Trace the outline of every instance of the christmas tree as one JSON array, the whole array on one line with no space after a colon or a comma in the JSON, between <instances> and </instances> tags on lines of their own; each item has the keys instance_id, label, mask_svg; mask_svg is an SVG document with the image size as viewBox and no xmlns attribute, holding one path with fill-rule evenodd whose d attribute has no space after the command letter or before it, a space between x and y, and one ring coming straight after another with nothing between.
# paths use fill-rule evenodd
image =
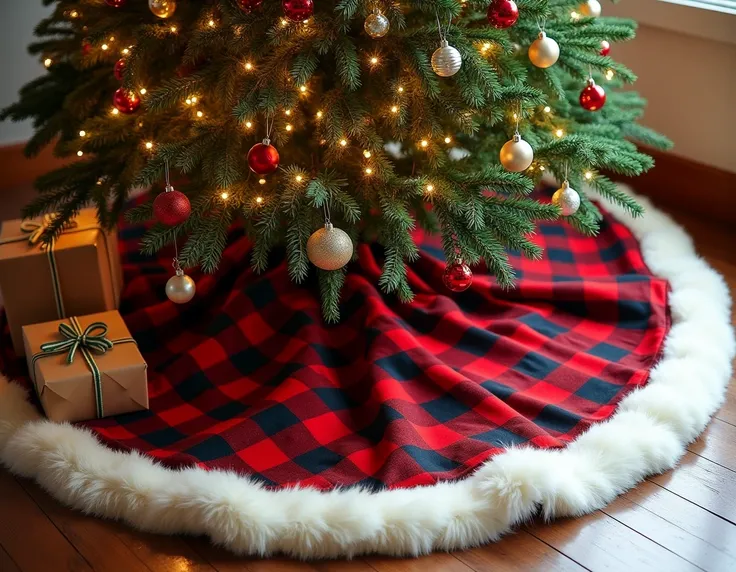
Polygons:
<instances>
[{"instance_id":1,"label":"christmas tree","mask_svg":"<svg viewBox=\"0 0 736 572\"><path fill-rule=\"evenodd\" d=\"M636 142L664 149L670 142L639 123L646 102L634 92L619 89L635 80L634 73L608 56L612 44L634 38L634 21L602 17L598 0L427 0L43 0L56 8L35 30L39 40L29 48L43 60L49 72L23 88L19 102L2 112L2 118L33 119L36 130L25 150L30 157L52 143L57 155L79 158L37 180L39 195L25 210L24 216L57 213L46 234L52 236L87 203L95 204L102 224L113 226L133 189L152 186L151 200L127 212L130 221L158 220L143 237L142 250L151 254L178 240L180 265L215 272L232 224L238 221L253 240L252 268L264 271L271 249L284 244L291 278L298 282L318 271L325 318L338 320L340 291L356 241L375 242L386 251L379 287L405 301L413 297L406 278L407 264L419 256L411 234L417 225L441 234L448 265L446 284L455 291L469 286L472 275L468 266L484 262L502 286L513 286L514 273L506 254L510 248L536 259L544 254L531 239L536 221L562 217L580 233L595 234L601 214L588 197L575 191L585 184L639 216L641 207L619 191L605 173L637 175L652 167L652 159L637 150ZM564 183L551 202L528 197L546 171ZM177 301L191 298L193 284Z\"/></svg>"}]
</instances>

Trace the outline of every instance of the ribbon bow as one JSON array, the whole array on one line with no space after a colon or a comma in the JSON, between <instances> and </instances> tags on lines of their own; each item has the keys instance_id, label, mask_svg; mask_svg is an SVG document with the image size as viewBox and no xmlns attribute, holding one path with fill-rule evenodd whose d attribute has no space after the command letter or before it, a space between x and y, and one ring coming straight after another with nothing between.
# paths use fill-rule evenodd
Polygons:
<instances>
[{"instance_id":1,"label":"ribbon bow","mask_svg":"<svg viewBox=\"0 0 736 572\"><path fill-rule=\"evenodd\" d=\"M113 348L113 342L106 338L108 328L106 324L102 322L96 322L91 324L82 332L67 323L63 323L59 325L59 332L65 339L53 342L44 343L40 347L41 351L48 354L53 354L62 353L68 350L66 361L69 364L73 363L77 351L80 347L89 350L102 354Z\"/></svg>"},{"instance_id":2,"label":"ribbon bow","mask_svg":"<svg viewBox=\"0 0 736 572\"><path fill-rule=\"evenodd\" d=\"M29 233L28 241L29 245L33 246L37 244L43 235L56 218L54 214L46 214L41 221L31 220L26 220L22 222L20 227L22 232ZM68 230L77 226L77 221L71 220L63 225L63 230Z\"/></svg>"}]
</instances>

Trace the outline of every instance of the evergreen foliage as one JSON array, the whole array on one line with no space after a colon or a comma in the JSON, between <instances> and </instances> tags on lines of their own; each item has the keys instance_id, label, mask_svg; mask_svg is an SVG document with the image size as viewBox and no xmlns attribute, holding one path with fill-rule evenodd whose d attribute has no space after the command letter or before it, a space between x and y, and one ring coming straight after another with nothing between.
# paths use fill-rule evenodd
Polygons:
<instances>
[{"instance_id":1,"label":"evergreen foliage","mask_svg":"<svg viewBox=\"0 0 736 572\"><path fill-rule=\"evenodd\" d=\"M38 25L31 53L51 61L47 74L22 88L20 101L2 112L1 118L33 119L36 130L25 151L30 156L52 143L57 156L82 158L37 179L38 196L23 212L30 217L48 211L60 212L52 233L88 202L97 206L101 222L112 227L131 189L152 186L151 201L163 187L164 162L170 162L176 187L192 199L192 217L176 229L153 225L143 239L142 250L153 253L179 236L182 266L215 271L226 243L227 228L238 219L254 242L251 264L256 272L265 270L271 248L284 244L291 278L300 283L313 271L306 254L306 239L324 223L323 207L330 206L333 223L357 240L376 241L386 250L380 288L410 301L406 264L419 256L411 234L417 225L441 232L447 260L483 261L505 287L513 285L514 275L506 254L507 247L538 259L543 253L530 239L537 221L557 218L557 208L527 197L546 170L579 189L586 175L593 189L639 215L642 207L620 193L602 171L637 176L652 166L651 158L637 150L636 142L666 149L669 140L638 124L646 102L634 92L618 89L636 79L630 69L599 53L601 41L620 42L634 38L635 22L616 18L570 18L581 0L517 0L521 16L514 26L503 31L488 26L485 13L490 0L315 0L315 15L304 24L284 21L280 1L268 0L250 15L239 9L235 0L179 1L174 16L160 21L149 10L146 0L129 0L118 10L99 0L43 0L56 10ZM535 163L522 174L506 172L498 163L498 150L512 135L520 112L520 133L535 148ZM249 171L245 157L250 147L266 136L266 118L273 121L272 141L281 154L281 170L263 179ZM453 78L439 78L429 61L439 42L437 20L451 23L447 38L463 56L462 70ZM533 67L525 51L542 23L561 48L559 62L547 70ZM112 114L111 94L121 85L111 73L114 63L125 56L124 88L144 92L142 108L133 115ZM318 274L325 317L332 322L339 318L339 295L346 269ZM590 73L609 95L605 108L595 113L583 110L576 100ZM594 204L583 196L582 207L568 222L583 233L596 233L600 214ZM382 39L371 39L363 30L364 18L377 7L390 19L391 31ZM131 221L150 220L151 203L130 210Z\"/></svg>"}]
</instances>

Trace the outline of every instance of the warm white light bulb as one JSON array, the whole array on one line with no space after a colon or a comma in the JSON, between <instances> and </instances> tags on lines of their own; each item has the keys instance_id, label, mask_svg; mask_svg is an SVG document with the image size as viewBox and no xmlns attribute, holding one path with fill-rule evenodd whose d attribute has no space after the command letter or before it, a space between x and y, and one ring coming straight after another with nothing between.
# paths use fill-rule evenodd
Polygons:
<instances>
[{"instance_id":1,"label":"warm white light bulb","mask_svg":"<svg viewBox=\"0 0 736 572\"><path fill-rule=\"evenodd\" d=\"M259 184L264 185L265 185L267 181L265 180L267 179L262 178L260 179L259 180ZM258 199L257 200L258 202Z\"/></svg>"},{"instance_id":2,"label":"warm white light bulb","mask_svg":"<svg viewBox=\"0 0 736 572\"><path fill-rule=\"evenodd\" d=\"M85 154L84 153L82 150L79 150L77 153L78 156L81 157Z\"/></svg>"},{"instance_id":3,"label":"warm white light bulb","mask_svg":"<svg viewBox=\"0 0 736 572\"><path fill-rule=\"evenodd\" d=\"M259 205L263 203L263 197L259 196L255 198L256 202ZM261 179L264 183L265 183L265 180Z\"/></svg>"},{"instance_id":4,"label":"warm white light bulb","mask_svg":"<svg viewBox=\"0 0 736 572\"><path fill-rule=\"evenodd\" d=\"M287 124L285 127L285 128L287 132L291 132L293 130L293 126L291 124Z\"/></svg>"},{"instance_id":5,"label":"warm white light bulb","mask_svg":"<svg viewBox=\"0 0 736 572\"><path fill-rule=\"evenodd\" d=\"M426 187L426 191L431 193L432 192L434 191L434 185L430 184L429 183Z\"/></svg>"},{"instance_id":6,"label":"warm white light bulb","mask_svg":"<svg viewBox=\"0 0 736 572\"><path fill-rule=\"evenodd\" d=\"M302 175L297 175L295 178L295 179L297 183L302 182L303 178Z\"/></svg>"},{"instance_id":7,"label":"warm white light bulb","mask_svg":"<svg viewBox=\"0 0 736 572\"><path fill-rule=\"evenodd\" d=\"M365 158L370 158L372 155L370 151L368 150L364 150L363 154Z\"/></svg>"},{"instance_id":8,"label":"warm white light bulb","mask_svg":"<svg viewBox=\"0 0 736 572\"><path fill-rule=\"evenodd\" d=\"M153 142L149 141L145 143L145 145L146 149L151 150L153 147Z\"/></svg>"},{"instance_id":9,"label":"warm white light bulb","mask_svg":"<svg viewBox=\"0 0 736 572\"><path fill-rule=\"evenodd\" d=\"M79 131L79 136L81 137L85 137L86 135L86 131L82 130Z\"/></svg>"},{"instance_id":10,"label":"warm white light bulb","mask_svg":"<svg viewBox=\"0 0 736 572\"><path fill-rule=\"evenodd\" d=\"M49 68L52 64L53 63L52 59L48 58L46 58L43 63L46 68Z\"/></svg>"},{"instance_id":11,"label":"warm white light bulb","mask_svg":"<svg viewBox=\"0 0 736 572\"><path fill-rule=\"evenodd\" d=\"M222 192L221 195L220 195L223 200L227 200L229 197L229 193L227 192Z\"/></svg>"},{"instance_id":12,"label":"warm white light bulb","mask_svg":"<svg viewBox=\"0 0 736 572\"><path fill-rule=\"evenodd\" d=\"M447 136L448 137L445 137L444 141L446 144L450 144L452 141L451 137Z\"/></svg>"},{"instance_id":13,"label":"warm white light bulb","mask_svg":"<svg viewBox=\"0 0 736 572\"><path fill-rule=\"evenodd\" d=\"M348 143L347 140L343 139L339 141L340 145L344 147L347 146Z\"/></svg>"}]
</instances>

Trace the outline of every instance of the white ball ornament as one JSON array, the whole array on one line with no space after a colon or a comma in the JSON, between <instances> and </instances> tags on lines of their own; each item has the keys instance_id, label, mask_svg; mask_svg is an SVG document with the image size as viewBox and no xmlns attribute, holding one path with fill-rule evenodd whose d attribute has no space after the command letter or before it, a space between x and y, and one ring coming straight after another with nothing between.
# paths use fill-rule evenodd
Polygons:
<instances>
[{"instance_id":1,"label":"white ball ornament","mask_svg":"<svg viewBox=\"0 0 736 572\"><path fill-rule=\"evenodd\" d=\"M549 68L559 60L560 50L558 43L553 39L549 37L543 31L539 33L538 37L530 46L528 50L528 56L533 65L540 68Z\"/></svg>"},{"instance_id":2,"label":"white ball ornament","mask_svg":"<svg viewBox=\"0 0 736 572\"><path fill-rule=\"evenodd\" d=\"M177 304L184 304L192 300L196 292L196 284L192 278L180 271L177 271L177 274L171 277L168 281L165 288L167 297L173 302Z\"/></svg>"},{"instance_id":3,"label":"white ball ornament","mask_svg":"<svg viewBox=\"0 0 736 572\"><path fill-rule=\"evenodd\" d=\"M307 255L310 261L320 269L330 271L337 270L345 266L351 259L353 255L353 243L348 234L342 230L334 227L330 222L327 222L324 227L318 230L311 235L307 242Z\"/></svg>"},{"instance_id":4,"label":"white ball ornament","mask_svg":"<svg viewBox=\"0 0 736 572\"><path fill-rule=\"evenodd\" d=\"M531 145L522 139L519 133L515 133L513 139L505 143L501 149L500 154L500 161L504 168L511 172L521 172L527 169L531 164L534 158L534 154Z\"/></svg>"},{"instance_id":5,"label":"white ball ornament","mask_svg":"<svg viewBox=\"0 0 736 572\"><path fill-rule=\"evenodd\" d=\"M602 12L602 8L600 2L597 0L588 0L582 3L576 11L583 16L588 17L599 17Z\"/></svg>"},{"instance_id":6,"label":"white ball ornament","mask_svg":"<svg viewBox=\"0 0 736 572\"><path fill-rule=\"evenodd\" d=\"M462 63L462 58L460 52L454 47L449 45L448 40L443 40L439 48L432 53L431 62L432 68L437 75L441 77L450 77L454 75L460 70Z\"/></svg>"},{"instance_id":7,"label":"white ball ornament","mask_svg":"<svg viewBox=\"0 0 736 572\"><path fill-rule=\"evenodd\" d=\"M570 187L568 182L564 181L562 186L553 194L552 203L559 208L563 216L570 216L575 214L578 210L581 204L580 197L577 191Z\"/></svg>"},{"instance_id":8,"label":"white ball ornament","mask_svg":"<svg viewBox=\"0 0 736 572\"><path fill-rule=\"evenodd\" d=\"M375 39L383 37L389 32L390 24L388 18L379 11L377 9L365 19L364 28L366 32L370 37Z\"/></svg>"}]
</instances>

